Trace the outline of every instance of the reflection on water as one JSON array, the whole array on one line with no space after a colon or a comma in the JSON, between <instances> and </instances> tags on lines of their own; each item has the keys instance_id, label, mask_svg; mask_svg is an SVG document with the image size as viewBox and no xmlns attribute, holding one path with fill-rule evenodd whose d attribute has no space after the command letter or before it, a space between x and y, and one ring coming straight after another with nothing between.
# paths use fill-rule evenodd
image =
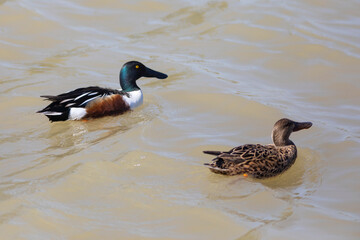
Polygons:
<instances>
[{"instance_id":1,"label":"reflection on water","mask_svg":"<svg viewBox=\"0 0 360 240\"><path fill-rule=\"evenodd\" d=\"M122 239L290 239L357 239L360 233L357 229L360 214L358 206L359 192L358 158L360 106L359 87L359 2L351 0L344 2L304 1L196 1L61 1L0 1L0 112L0 239L7 239L96 239L114 239L114 235ZM34 113L46 104L39 96L64 92L80 87L97 86L119 88L118 74L123 63L130 60L138 60L169 75L168 79L141 79L137 82L144 92L144 106L122 116L74 122L50 123L45 116ZM210 159L201 152L206 149L226 150L233 146L249 143L271 143L270 133L274 122L283 117L299 121L311 121L315 124L310 130L291 136L299 150L297 162L281 176L263 180L244 179L238 176L230 177L213 174L202 164Z\"/></svg>"},{"instance_id":2,"label":"reflection on water","mask_svg":"<svg viewBox=\"0 0 360 240\"><path fill-rule=\"evenodd\" d=\"M294 191L295 195L303 194L307 195L304 193L298 192L302 187L309 190L318 187L321 180L319 170L319 165L320 159L316 152L308 149L299 149L299 156L293 166L287 171L279 176L279 177L262 180L260 180L261 183L271 188L281 188ZM296 190L298 187L300 187L300 189Z\"/></svg>"}]
</instances>

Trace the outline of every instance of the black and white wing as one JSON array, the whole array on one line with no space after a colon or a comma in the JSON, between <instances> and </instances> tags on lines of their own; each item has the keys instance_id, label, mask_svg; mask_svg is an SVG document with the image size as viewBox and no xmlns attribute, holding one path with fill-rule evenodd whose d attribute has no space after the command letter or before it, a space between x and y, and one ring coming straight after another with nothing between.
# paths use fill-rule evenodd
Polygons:
<instances>
[{"instance_id":1,"label":"black and white wing","mask_svg":"<svg viewBox=\"0 0 360 240\"><path fill-rule=\"evenodd\" d=\"M81 88L68 92L59 95L53 96L48 95L40 96L52 102L46 107L37 113L42 113L48 117L50 121L64 121L68 119L69 113L72 108L86 108L87 104L99 98L103 98L110 95L115 94L126 95L125 92L113 89L102 88L95 86L90 86L92 87Z\"/></svg>"}]
</instances>

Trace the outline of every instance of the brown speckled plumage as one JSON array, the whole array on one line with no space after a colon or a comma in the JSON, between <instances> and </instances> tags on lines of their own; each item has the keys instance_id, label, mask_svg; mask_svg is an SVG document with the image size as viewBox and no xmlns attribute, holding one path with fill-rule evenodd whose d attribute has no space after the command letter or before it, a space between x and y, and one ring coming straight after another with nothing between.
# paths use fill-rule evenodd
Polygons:
<instances>
[{"instance_id":1,"label":"brown speckled plumage","mask_svg":"<svg viewBox=\"0 0 360 240\"><path fill-rule=\"evenodd\" d=\"M212 172L222 174L228 175L247 174L255 178L265 178L275 176L285 171L295 162L297 155L297 150L295 145L289 138L291 133L298 130L310 128L312 124L311 122L295 122L291 120L283 118L276 122L273 129L272 136L274 144L267 145L255 144L247 144L233 148L229 151L222 152L218 151L204 151L204 153L218 156L209 164L207 164Z\"/></svg>"}]
</instances>

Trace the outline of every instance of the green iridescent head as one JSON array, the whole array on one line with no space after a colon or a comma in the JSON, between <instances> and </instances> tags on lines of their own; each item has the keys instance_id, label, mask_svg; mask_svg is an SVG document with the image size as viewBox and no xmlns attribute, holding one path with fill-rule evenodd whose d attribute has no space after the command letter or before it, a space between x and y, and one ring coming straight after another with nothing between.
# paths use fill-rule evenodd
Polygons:
<instances>
[{"instance_id":1,"label":"green iridescent head","mask_svg":"<svg viewBox=\"0 0 360 240\"><path fill-rule=\"evenodd\" d=\"M137 80L142 77L150 77L148 78L155 77L160 79L164 79L167 78L167 75L163 73L153 70L147 67L143 64L139 62L135 61L132 61L125 63L121 69L119 75L120 85L123 91L128 92L134 91L136 90L140 90L136 83Z\"/></svg>"}]
</instances>

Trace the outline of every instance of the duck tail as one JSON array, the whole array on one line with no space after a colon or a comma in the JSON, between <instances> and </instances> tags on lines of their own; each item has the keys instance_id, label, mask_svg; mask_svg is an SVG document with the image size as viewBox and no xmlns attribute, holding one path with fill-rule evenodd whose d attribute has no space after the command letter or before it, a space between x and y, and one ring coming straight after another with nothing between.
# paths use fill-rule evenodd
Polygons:
<instances>
[{"instance_id":1,"label":"duck tail","mask_svg":"<svg viewBox=\"0 0 360 240\"><path fill-rule=\"evenodd\" d=\"M217 156L221 154L221 151L203 151L204 154L208 154Z\"/></svg>"},{"instance_id":2,"label":"duck tail","mask_svg":"<svg viewBox=\"0 0 360 240\"><path fill-rule=\"evenodd\" d=\"M206 163L203 164L208 167L210 171L218 174L228 175L232 175L232 173L229 169L225 169L217 167L212 164Z\"/></svg>"},{"instance_id":3,"label":"duck tail","mask_svg":"<svg viewBox=\"0 0 360 240\"><path fill-rule=\"evenodd\" d=\"M58 100L60 98L58 96L46 95L42 95L39 97L46 98L44 100L52 101L53 102Z\"/></svg>"},{"instance_id":4,"label":"duck tail","mask_svg":"<svg viewBox=\"0 0 360 240\"><path fill-rule=\"evenodd\" d=\"M51 104L43 109L36 112L37 113L41 113L48 117L49 121L53 122L56 121L66 121L68 118L70 110L69 108L65 108L54 105L54 103Z\"/></svg>"}]
</instances>

